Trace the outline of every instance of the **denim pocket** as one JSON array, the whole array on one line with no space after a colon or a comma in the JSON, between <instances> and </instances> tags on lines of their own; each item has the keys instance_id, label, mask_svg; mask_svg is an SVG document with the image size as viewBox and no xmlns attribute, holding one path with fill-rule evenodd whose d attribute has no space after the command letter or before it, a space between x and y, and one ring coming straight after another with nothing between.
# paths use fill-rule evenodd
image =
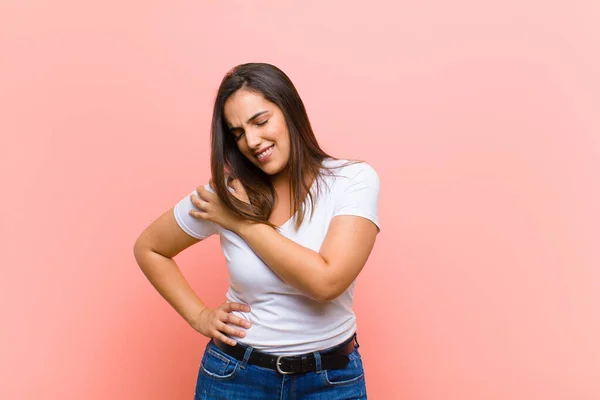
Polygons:
<instances>
[{"instance_id":1,"label":"denim pocket","mask_svg":"<svg viewBox=\"0 0 600 400\"><path fill-rule=\"evenodd\" d=\"M234 378L238 370L239 361L222 354L214 345L210 344L206 349L201 364L202 373L212 378L219 379L230 379Z\"/></svg>"},{"instance_id":2,"label":"denim pocket","mask_svg":"<svg viewBox=\"0 0 600 400\"><path fill-rule=\"evenodd\" d=\"M325 370L323 374L325 381L328 386L340 386L349 385L364 381L364 372L361 357L356 348L349 356L350 361L348 363L344 368L340 369Z\"/></svg>"}]
</instances>

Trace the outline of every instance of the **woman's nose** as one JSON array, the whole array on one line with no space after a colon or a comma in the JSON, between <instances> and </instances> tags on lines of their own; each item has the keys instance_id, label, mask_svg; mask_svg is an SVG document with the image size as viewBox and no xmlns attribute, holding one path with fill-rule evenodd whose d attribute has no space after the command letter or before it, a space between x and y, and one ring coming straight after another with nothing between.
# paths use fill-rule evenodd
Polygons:
<instances>
[{"instance_id":1,"label":"woman's nose","mask_svg":"<svg viewBox=\"0 0 600 400\"><path fill-rule=\"evenodd\" d=\"M261 142L261 139L257 132L253 130L249 129L247 129L245 133L246 141L249 148L254 150L258 150Z\"/></svg>"}]
</instances>

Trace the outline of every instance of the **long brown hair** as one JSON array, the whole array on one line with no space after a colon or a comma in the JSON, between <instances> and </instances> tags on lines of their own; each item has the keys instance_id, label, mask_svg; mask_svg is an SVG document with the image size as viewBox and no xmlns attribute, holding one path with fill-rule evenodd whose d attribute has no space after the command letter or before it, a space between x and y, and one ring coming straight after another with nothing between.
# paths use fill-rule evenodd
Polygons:
<instances>
[{"instance_id":1,"label":"long brown hair","mask_svg":"<svg viewBox=\"0 0 600 400\"><path fill-rule=\"evenodd\" d=\"M322 150L315 137L303 103L294 85L285 73L275 66L264 63L247 63L235 67L226 74L221 83L217 93L213 113L211 131L211 173L216 193L220 199L233 213L246 219L265 224L277 229L275 225L268 221L274 207L276 193L268 175L252 163L239 151L233 135L229 131L224 115L224 106L227 99L237 91L242 89L261 94L267 100L280 108L284 116L289 133L290 145L289 169L290 173L290 194L294 213L296 220L295 228L298 229L305 217L304 199L309 196L313 211L316 200L311 193L309 179L316 179L317 194L320 186L319 177L329 169L321 164L325 158L335 159ZM246 204L233 196L227 188L229 181L238 178L248 194L250 204ZM226 175L230 179L226 183Z\"/></svg>"}]
</instances>

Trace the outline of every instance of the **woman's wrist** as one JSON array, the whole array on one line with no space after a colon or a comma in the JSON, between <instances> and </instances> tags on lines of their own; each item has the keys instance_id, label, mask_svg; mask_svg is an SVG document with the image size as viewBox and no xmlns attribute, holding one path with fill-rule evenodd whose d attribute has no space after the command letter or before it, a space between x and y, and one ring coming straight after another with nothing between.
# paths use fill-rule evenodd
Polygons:
<instances>
[{"instance_id":1,"label":"woman's wrist","mask_svg":"<svg viewBox=\"0 0 600 400\"><path fill-rule=\"evenodd\" d=\"M195 326L199 320L201 316L208 308L207 306L202 306L199 310L197 309L192 313L187 316L183 317L190 326Z\"/></svg>"},{"instance_id":2,"label":"woman's wrist","mask_svg":"<svg viewBox=\"0 0 600 400\"><path fill-rule=\"evenodd\" d=\"M235 233L239 236L243 238L245 238L249 233L252 229L253 226L257 224L256 222L249 220L244 219L239 222L236 228Z\"/></svg>"}]
</instances>

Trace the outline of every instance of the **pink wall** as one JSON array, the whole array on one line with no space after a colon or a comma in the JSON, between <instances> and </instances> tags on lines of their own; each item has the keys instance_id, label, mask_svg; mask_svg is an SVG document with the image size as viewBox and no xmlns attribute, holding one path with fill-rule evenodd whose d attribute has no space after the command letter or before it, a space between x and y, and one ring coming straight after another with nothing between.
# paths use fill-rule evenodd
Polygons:
<instances>
[{"instance_id":1,"label":"pink wall","mask_svg":"<svg viewBox=\"0 0 600 400\"><path fill-rule=\"evenodd\" d=\"M136 266L131 250L136 236L154 218L208 178L208 131L212 100L222 75L236 63L259 60L276 64L289 74L303 96L321 144L335 156L364 158L376 168L382 181L381 213L383 229L371 258L358 283L356 305L370 399L472 400L600 399L600 186L600 56L600 7L598 1L483 1L355 2L184 1L52 1L7 1L0 4L0 147L2 276L0 280L0 399L191 399L199 360L206 340L190 328L154 291ZM223 299L227 281L216 237L182 254L177 261L203 298L215 306Z\"/></svg>"}]
</instances>

